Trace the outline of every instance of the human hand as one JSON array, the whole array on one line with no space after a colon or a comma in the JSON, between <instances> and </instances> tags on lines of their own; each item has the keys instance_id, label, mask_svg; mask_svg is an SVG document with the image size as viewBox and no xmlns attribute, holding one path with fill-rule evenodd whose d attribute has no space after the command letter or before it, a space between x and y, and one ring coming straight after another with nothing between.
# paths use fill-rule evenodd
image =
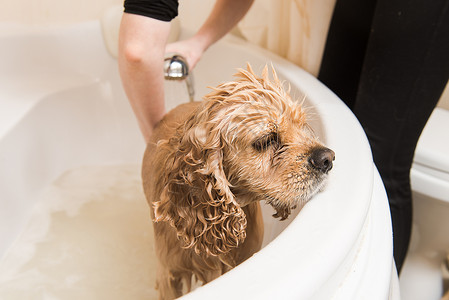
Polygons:
<instances>
[{"instance_id":1,"label":"human hand","mask_svg":"<svg viewBox=\"0 0 449 300\"><path fill-rule=\"evenodd\" d=\"M179 41L172 43L166 45L165 52L168 53L174 53L179 54L185 58L188 64L190 70L192 70L200 59L204 51L204 50L200 43L194 38L190 38L190 39Z\"/></svg>"}]
</instances>

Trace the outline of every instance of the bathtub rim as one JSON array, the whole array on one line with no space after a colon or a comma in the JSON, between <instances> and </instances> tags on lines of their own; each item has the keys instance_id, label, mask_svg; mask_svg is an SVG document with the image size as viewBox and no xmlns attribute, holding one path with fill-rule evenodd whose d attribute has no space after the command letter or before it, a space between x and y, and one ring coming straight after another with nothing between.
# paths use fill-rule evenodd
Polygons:
<instances>
[{"instance_id":1,"label":"bathtub rim","mask_svg":"<svg viewBox=\"0 0 449 300\"><path fill-rule=\"evenodd\" d=\"M235 46L242 47L253 51L257 49L258 53L267 57L274 61L278 72L281 71L286 77L291 76L293 85L293 81L301 87L305 85L319 87L310 97L314 99L323 98L323 102L315 102L317 111L326 115L331 115L335 112L341 113L346 116L352 116L347 120L360 131L361 127L346 107L342 106L339 99L331 92L326 89L322 91L323 85L310 75L301 69L267 51L255 46L246 43L229 35L224 41L234 43ZM368 145L365 136L357 132L356 136L360 138L361 150L364 154L363 165L366 169L363 173L366 182L357 190L365 190L360 193L353 192L361 196L367 201L357 208L360 215L356 216L352 221L353 225L357 223L356 229L350 230L351 234L347 234L346 239L345 247L341 247L340 252L334 256L329 256L334 258L326 270L326 274L330 276L339 268L342 261L346 259L348 254L352 248L354 241L358 239L362 231L365 220L368 214L371 203L371 197L373 174L373 168ZM306 206L301 214L301 218L296 218L285 231L274 240L284 242L289 233L294 230L293 224L296 224L294 228L307 226L308 222L302 215L318 206L322 206L326 196L332 192L327 190L327 193L320 194L308 204ZM320 282L311 282L308 286L313 288L301 292L311 295L314 294L317 288L322 287L323 278ZM250 260L217 280L223 281L234 273L250 263ZM212 285L218 284L215 281L197 290L206 293ZM324 120L331 132L334 131L335 121ZM259 257L265 253L265 249L269 249L274 247L271 242L267 247L255 255L255 258ZM339 144L339 141L332 139L333 134L328 134L331 142L327 144L332 148L332 144ZM307 278L307 274L303 274L303 278ZM323 249L325 245L322 245L318 248ZM22 117L26 117L28 112ZM213 293L210 295L217 295Z\"/></svg>"}]
</instances>

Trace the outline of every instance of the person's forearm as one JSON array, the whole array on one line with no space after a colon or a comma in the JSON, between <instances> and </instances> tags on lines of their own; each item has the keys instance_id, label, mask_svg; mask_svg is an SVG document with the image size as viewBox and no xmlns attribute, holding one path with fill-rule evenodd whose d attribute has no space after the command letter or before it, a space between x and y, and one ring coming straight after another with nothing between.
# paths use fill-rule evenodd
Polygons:
<instances>
[{"instance_id":1,"label":"person's forearm","mask_svg":"<svg viewBox=\"0 0 449 300\"><path fill-rule=\"evenodd\" d=\"M182 54L186 58L190 68L194 68L204 52L214 43L216 42L231 30L243 17L252 5L253 0L217 0L209 16L196 34L188 39L167 45L166 51Z\"/></svg>"},{"instance_id":2,"label":"person's forearm","mask_svg":"<svg viewBox=\"0 0 449 300\"><path fill-rule=\"evenodd\" d=\"M244 16L251 6L254 0L217 0L209 16L194 37L201 45L204 51L230 31Z\"/></svg>"}]
</instances>

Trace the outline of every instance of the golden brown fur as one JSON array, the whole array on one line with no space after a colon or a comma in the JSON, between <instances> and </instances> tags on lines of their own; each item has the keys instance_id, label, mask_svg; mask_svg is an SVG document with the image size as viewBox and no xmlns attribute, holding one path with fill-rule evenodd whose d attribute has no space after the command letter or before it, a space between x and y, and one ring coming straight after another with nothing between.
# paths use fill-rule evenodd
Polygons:
<instances>
[{"instance_id":1,"label":"golden brown fur","mask_svg":"<svg viewBox=\"0 0 449 300\"><path fill-rule=\"evenodd\" d=\"M443 300L449 300L449 290L447 284L446 286L446 292L442 298L440 299ZM446 263L446 269L448 269L449 271L449 253L446 258L445 265Z\"/></svg>"},{"instance_id":2,"label":"golden brown fur","mask_svg":"<svg viewBox=\"0 0 449 300\"><path fill-rule=\"evenodd\" d=\"M441 299L442 300L449 300L449 291L447 292L446 293Z\"/></svg>"},{"instance_id":3,"label":"golden brown fur","mask_svg":"<svg viewBox=\"0 0 449 300\"><path fill-rule=\"evenodd\" d=\"M207 283L248 258L261 248L263 233L263 224L259 201L264 200L276 209L275 217L287 218L292 208L304 205L315 192L319 190L326 175L332 166L333 152L320 144L311 132L306 122L305 114L297 103L293 102L274 72L271 81L266 67L261 78L257 77L248 64L248 70L239 70L236 81L221 84L205 97L203 102L190 103L179 106L167 114L156 129L145 153L142 174L145 193L152 210L154 223L156 252L158 257L157 285L162 299L169 299L182 296L183 280L189 290L192 275L203 283ZM318 157L327 155L326 161Z\"/></svg>"}]
</instances>

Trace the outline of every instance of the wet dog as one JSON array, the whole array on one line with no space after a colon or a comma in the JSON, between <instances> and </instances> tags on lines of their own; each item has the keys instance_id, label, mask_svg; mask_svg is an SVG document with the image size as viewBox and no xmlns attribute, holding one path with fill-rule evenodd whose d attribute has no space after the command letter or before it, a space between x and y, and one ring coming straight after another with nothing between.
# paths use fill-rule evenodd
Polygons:
<instances>
[{"instance_id":1,"label":"wet dog","mask_svg":"<svg viewBox=\"0 0 449 300\"><path fill-rule=\"evenodd\" d=\"M259 201L267 201L276 211L274 216L285 220L295 206L302 206L317 192L321 189L334 160L334 152L321 144L311 131L302 108L297 102L293 101L274 71L271 80L267 67L259 78L248 65L247 70L242 69L235 75L236 80L219 85L201 101L181 105L168 113L158 125L145 152L142 172L145 195L151 207L155 233L155 247L158 258L157 285L162 299L181 297L184 281L189 292L192 275L205 284L248 258L260 249L263 236L263 223Z\"/></svg>"}]
</instances>

